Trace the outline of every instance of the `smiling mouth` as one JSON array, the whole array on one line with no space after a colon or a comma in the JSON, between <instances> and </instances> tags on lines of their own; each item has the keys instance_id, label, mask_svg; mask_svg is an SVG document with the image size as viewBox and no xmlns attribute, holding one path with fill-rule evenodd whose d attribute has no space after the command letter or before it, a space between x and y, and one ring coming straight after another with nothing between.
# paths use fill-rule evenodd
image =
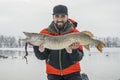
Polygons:
<instances>
[{"instance_id":1,"label":"smiling mouth","mask_svg":"<svg viewBox=\"0 0 120 80\"><path fill-rule=\"evenodd\" d=\"M57 25L63 25L63 23L59 22L61 23L57 23Z\"/></svg>"},{"instance_id":2,"label":"smiling mouth","mask_svg":"<svg viewBox=\"0 0 120 80\"><path fill-rule=\"evenodd\" d=\"M64 24L62 22L58 22L60 23L56 23L59 24Z\"/></svg>"}]
</instances>

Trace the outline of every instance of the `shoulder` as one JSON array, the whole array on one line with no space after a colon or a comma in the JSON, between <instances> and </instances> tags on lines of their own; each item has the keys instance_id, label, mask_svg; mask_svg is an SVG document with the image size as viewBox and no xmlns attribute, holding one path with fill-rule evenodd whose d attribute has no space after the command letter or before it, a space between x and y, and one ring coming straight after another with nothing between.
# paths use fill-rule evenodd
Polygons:
<instances>
[{"instance_id":1,"label":"shoulder","mask_svg":"<svg viewBox=\"0 0 120 80\"><path fill-rule=\"evenodd\" d=\"M80 32L78 29L74 28L73 28L71 32Z\"/></svg>"},{"instance_id":2,"label":"shoulder","mask_svg":"<svg viewBox=\"0 0 120 80\"><path fill-rule=\"evenodd\" d=\"M54 33L50 32L49 28L45 28L41 30L40 33L44 34L53 35L57 35Z\"/></svg>"},{"instance_id":3,"label":"shoulder","mask_svg":"<svg viewBox=\"0 0 120 80\"><path fill-rule=\"evenodd\" d=\"M78 23L74 20L69 18L68 21L72 23L74 26L74 28L76 28Z\"/></svg>"},{"instance_id":4,"label":"shoulder","mask_svg":"<svg viewBox=\"0 0 120 80\"><path fill-rule=\"evenodd\" d=\"M48 28L45 28L41 30L40 33L46 34L50 34L50 32L46 29Z\"/></svg>"}]
</instances>

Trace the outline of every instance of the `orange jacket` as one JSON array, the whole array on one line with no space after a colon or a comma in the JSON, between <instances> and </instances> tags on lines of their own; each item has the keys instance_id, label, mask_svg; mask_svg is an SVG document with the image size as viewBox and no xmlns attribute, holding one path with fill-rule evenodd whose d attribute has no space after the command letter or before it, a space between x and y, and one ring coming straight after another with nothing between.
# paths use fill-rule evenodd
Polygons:
<instances>
[{"instance_id":1,"label":"orange jacket","mask_svg":"<svg viewBox=\"0 0 120 80\"><path fill-rule=\"evenodd\" d=\"M71 54L67 53L66 49L58 50L51 50L46 48L44 52L41 52L39 51L37 45L35 48L34 46L34 51L37 58L41 60L46 60L46 70L47 74L63 75L72 74L70 73L79 72L81 71L80 64L80 62L78 62L82 59L83 55L83 47L81 46L79 46L79 48L74 50L73 49ZM64 33L58 34L60 32L56 32L59 30L56 30L55 26L54 26L52 22L51 25L47 28L44 29L39 33L53 35L53 36L57 36L66 34L70 33L79 32L76 28L77 24L76 26L77 23L74 21L69 19L67 25L69 26L66 26L64 31L62 32ZM75 25L73 24L74 22L75 24Z\"/></svg>"}]
</instances>

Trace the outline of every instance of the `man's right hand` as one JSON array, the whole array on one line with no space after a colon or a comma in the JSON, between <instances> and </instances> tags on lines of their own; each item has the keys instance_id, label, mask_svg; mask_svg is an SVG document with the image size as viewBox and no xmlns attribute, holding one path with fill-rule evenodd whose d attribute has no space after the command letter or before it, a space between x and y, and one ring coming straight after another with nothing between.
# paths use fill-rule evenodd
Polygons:
<instances>
[{"instance_id":1,"label":"man's right hand","mask_svg":"<svg viewBox=\"0 0 120 80\"><path fill-rule=\"evenodd\" d=\"M45 43L42 43L39 47L39 51L42 52L44 52L45 48L43 45Z\"/></svg>"}]
</instances>

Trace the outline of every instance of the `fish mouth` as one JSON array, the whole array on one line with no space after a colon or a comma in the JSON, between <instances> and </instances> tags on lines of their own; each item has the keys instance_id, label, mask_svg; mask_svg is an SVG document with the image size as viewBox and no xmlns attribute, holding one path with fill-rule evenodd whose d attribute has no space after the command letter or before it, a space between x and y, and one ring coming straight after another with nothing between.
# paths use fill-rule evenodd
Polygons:
<instances>
[{"instance_id":1,"label":"fish mouth","mask_svg":"<svg viewBox=\"0 0 120 80\"><path fill-rule=\"evenodd\" d=\"M32 33L27 32L23 32L26 37L29 38L32 36L30 34Z\"/></svg>"}]
</instances>

